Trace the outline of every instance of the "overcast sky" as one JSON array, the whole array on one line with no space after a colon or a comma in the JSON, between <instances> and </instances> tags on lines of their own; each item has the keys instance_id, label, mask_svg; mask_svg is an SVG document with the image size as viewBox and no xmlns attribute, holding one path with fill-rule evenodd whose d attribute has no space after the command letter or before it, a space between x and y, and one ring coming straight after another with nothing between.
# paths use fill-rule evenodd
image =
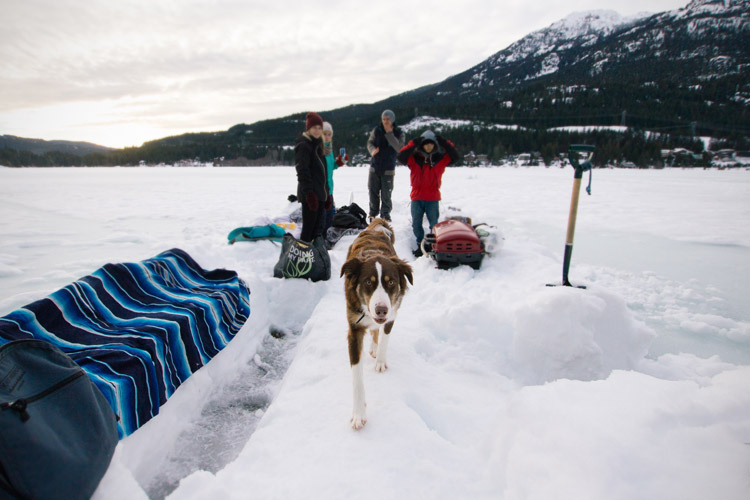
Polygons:
<instances>
[{"instance_id":1,"label":"overcast sky","mask_svg":"<svg viewBox=\"0 0 750 500\"><path fill-rule=\"evenodd\" d=\"M405 0L324 0L316 2L292 0L0 0L0 133L33 138L86 141L113 147L137 146L145 141L186 132L224 130L238 123L248 123L309 110L324 111L351 104L368 103L444 79L471 67L531 32L543 28L575 12L609 8L625 16L645 11L654 13L684 7L689 0L451 0L417 1Z\"/></svg>"}]
</instances>

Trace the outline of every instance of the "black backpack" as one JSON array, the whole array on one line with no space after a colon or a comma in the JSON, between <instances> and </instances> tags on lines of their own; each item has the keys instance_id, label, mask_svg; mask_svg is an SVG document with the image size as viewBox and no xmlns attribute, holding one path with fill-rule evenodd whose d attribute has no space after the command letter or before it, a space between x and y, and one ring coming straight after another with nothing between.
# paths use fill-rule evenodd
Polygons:
<instances>
[{"instance_id":1,"label":"black backpack","mask_svg":"<svg viewBox=\"0 0 750 500\"><path fill-rule=\"evenodd\" d=\"M0 499L87 499L91 497L108 467L118 441L115 414L101 392L95 386L85 371L58 348L44 341L29 339L14 341L0 346Z\"/></svg>"},{"instance_id":2,"label":"black backpack","mask_svg":"<svg viewBox=\"0 0 750 500\"><path fill-rule=\"evenodd\" d=\"M365 211L354 202L350 205L337 208L332 223L333 227L344 228L363 229L367 227L367 215Z\"/></svg>"}]
</instances>

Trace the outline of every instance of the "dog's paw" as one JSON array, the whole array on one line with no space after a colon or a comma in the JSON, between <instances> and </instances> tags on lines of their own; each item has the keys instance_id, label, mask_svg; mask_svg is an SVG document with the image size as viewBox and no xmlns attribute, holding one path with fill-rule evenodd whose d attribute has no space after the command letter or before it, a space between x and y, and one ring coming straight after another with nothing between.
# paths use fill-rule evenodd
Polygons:
<instances>
[{"instance_id":1,"label":"dog's paw","mask_svg":"<svg viewBox=\"0 0 750 500\"><path fill-rule=\"evenodd\" d=\"M367 420L364 415L352 415L350 422L354 430L361 430L367 422Z\"/></svg>"},{"instance_id":2,"label":"dog's paw","mask_svg":"<svg viewBox=\"0 0 750 500\"><path fill-rule=\"evenodd\" d=\"M372 356L370 357L376 358L377 355L378 345L373 343L370 347L369 352L369 354Z\"/></svg>"},{"instance_id":3,"label":"dog's paw","mask_svg":"<svg viewBox=\"0 0 750 500\"><path fill-rule=\"evenodd\" d=\"M383 361L376 361L375 366L375 368L374 368L376 372L381 372L381 373L387 370L388 368L387 362Z\"/></svg>"}]
</instances>

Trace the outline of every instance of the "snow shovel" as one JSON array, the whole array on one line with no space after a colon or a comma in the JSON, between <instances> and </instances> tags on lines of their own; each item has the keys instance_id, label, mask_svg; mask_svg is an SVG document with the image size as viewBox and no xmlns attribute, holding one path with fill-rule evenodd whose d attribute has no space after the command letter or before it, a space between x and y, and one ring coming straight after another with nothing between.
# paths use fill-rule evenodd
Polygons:
<instances>
[{"instance_id":1,"label":"snow shovel","mask_svg":"<svg viewBox=\"0 0 750 500\"><path fill-rule=\"evenodd\" d=\"M567 229L566 242L564 254L562 286L572 286L569 280L568 276L573 247L575 228L576 223L580 190L582 176L584 171L589 171L589 184L586 189L588 194L591 195L591 170L592 166L591 161L595 150L595 146L589 145L570 145L568 155L570 161L575 170L573 188ZM552 283L547 286L557 286ZM585 286L578 286L578 288L585 288Z\"/></svg>"}]
</instances>

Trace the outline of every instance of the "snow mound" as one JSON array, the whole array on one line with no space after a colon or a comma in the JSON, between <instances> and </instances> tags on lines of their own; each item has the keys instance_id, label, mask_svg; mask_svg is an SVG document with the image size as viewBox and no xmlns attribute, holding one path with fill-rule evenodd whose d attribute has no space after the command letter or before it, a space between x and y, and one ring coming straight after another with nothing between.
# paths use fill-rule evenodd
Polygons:
<instances>
[{"instance_id":1,"label":"snow mound","mask_svg":"<svg viewBox=\"0 0 750 500\"><path fill-rule=\"evenodd\" d=\"M498 422L488 469L500 472L495 478L506 499L531 499L569 498L623 500L658 498L684 499L730 498L739 500L747 489L747 447L735 433L747 420L746 413L750 403L750 368L745 367L717 374L703 387L688 381L666 381L635 372L615 371L606 380L591 382L563 380L541 386L525 387L508 401L509 412ZM683 459L688 450L699 453L688 460Z\"/></svg>"},{"instance_id":2,"label":"snow mound","mask_svg":"<svg viewBox=\"0 0 750 500\"><path fill-rule=\"evenodd\" d=\"M548 382L559 379L594 380L605 378L615 369L631 369L646 355L654 333L643 324L635 320L622 299L600 289L583 290L569 287L553 287L545 289L529 298L516 314L513 344L514 360L525 382L534 384Z\"/></svg>"}]
</instances>

